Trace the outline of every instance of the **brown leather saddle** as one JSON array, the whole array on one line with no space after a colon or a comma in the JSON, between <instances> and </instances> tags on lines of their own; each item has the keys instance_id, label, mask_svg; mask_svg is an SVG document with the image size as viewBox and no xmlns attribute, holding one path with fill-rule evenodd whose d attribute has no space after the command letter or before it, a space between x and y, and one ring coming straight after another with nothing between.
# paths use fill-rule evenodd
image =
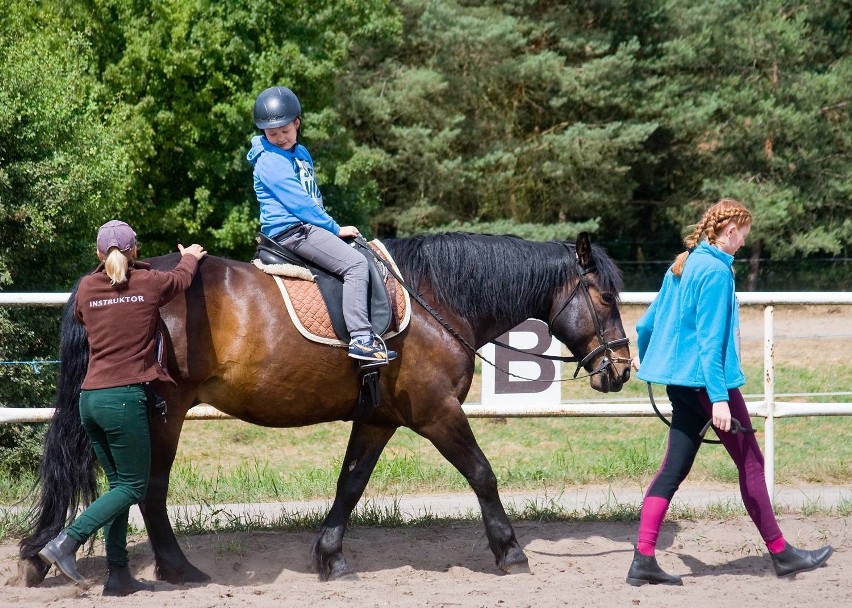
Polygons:
<instances>
[{"instance_id":1,"label":"brown leather saddle","mask_svg":"<svg viewBox=\"0 0 852 608\"><path fill-rule=\"evenodd\" d=\"M280 246L277 242L259 232L256 238L257 246L255 258L264 264L289 264L307 269L314 277L327 310L336 336L342 341L348 342L350 338L343 316L342 301L343 281L341 277L313 264ZM373 252L359 242L351 242L352 246L367 259L369 267L368 309L373 332L378 335L386 334L395 320L395 304L391 299L386 288L387 270L376 263Z\"/></svg>"}]
</instances>

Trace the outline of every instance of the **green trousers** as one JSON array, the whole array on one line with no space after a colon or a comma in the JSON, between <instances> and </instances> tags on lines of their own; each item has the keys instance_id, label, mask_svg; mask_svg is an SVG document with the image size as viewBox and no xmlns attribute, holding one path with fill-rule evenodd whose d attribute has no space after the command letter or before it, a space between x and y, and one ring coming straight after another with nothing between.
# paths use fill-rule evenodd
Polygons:
<instances>
[{"instance_id":1,"label":"green trousers","mask_svg":"<svg viewBox=\"0 0 852 608\"><path fill-rule=\"evenodd\" d=\"M73 523L67 530L67 534L82 544L99 529L104 528L107 564L126 567L129 560L126 546L129 508L144 497L149 482L151 449L145 391L141 384L103 389L82 391L80 398L80 413L82 424L91 442L99 462L109 482L110 489L94 501Z\"/></svg>"}]
</instances>

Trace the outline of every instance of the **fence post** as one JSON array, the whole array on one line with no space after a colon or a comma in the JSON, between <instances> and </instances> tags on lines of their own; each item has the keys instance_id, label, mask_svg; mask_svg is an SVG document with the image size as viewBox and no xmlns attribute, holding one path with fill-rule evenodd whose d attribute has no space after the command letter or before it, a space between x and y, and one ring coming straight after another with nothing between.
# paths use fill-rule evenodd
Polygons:
<instances>
[{"instance_id":1,"label":"fence post","mask_svg":"<svg viewBox=\"0 0 852 608\"><path fill-rule=\"evenodd\" d=\"M774 489L775 483L775 407L774 374L774 308L771 304L764 307L764 398L766 411L765 424L765 479L771 503L774 505L775 493Z\"/></svg>"}]
</instances>

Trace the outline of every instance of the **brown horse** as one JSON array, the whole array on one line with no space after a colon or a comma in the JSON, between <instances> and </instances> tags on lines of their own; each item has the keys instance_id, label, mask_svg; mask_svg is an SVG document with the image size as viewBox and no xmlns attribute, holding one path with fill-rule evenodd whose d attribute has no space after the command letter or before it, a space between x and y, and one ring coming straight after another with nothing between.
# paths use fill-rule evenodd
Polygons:
<instances>
[{"instance_id":1,"label":"brown horse","mask_svg":"<svg viewBox=\"0 0 852 608\"><path fill-rule=\"evenodd\" d=\"M498 495L496 476L474 437L462 407L474 374L474 351L528 318L539 318L582 361L594 389L617 392L629 378L629 351L617 305L622 276L610 258L582 234L574 245L558 242L535 243L508 236L444 234L385 241L407 282L442 318L442 322L415 303L409 328L388 342L400 355L381 372L381 403L367 418L354 421L332 505L321 526L312 549L313 563L323 581L352 574L341 549L344 531L380 455L397 428L404 425L429 440L468 481L479 501L489 544L502 572L528 569L528 561L515 536ZM301 336L288 319L275 281L247 263L207 256L187 293L163 308L169 369L177 385L159 389L168 403L167 423L152 423L151 480L141 510L155 557L157 578L173 583L209 581L209 577L189 562L178 545L165 508L169 477L186 411L201 401L242 420L270 427L291 427L351 419L357 400L357 365L343 349L312 343ZM73 294L63 316L60 369L54 415L46 437L40 473L41 490L29 536L20 542L21 571L26 584L38 585L47 573L36 553L67 524L68 512L96 497L96 480L93 453L80 424L77 399L89 356L85 330L73 317ZM166 269L176 265L177 253L149 260L155 268Z\"/></svg>"}]
</instances>

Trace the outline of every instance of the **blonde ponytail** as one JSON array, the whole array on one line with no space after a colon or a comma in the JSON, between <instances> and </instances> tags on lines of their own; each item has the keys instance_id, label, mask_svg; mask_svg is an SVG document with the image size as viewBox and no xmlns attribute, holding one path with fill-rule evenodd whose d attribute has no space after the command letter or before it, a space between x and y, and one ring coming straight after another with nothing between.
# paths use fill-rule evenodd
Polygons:
<instances>
[{"instance_id":1,"label":"blonde ponytail","mask_svg":"<svg viewBox=\"0 0 852 608\"><path fill-rule=\"evenodd\" d=\"M124 283L127 281L127 273L129 266L129 258L116 247L112 247L104 261L104 265L106 273L111 280L112 285Z\"/></svg>"},{"instance_id":2,"label":"blonde ponytail","mask_svg":"<svg viewBox=\"0 0 852 608\"><path fill-rule=\"evenodd\" d=\"M738 226L743 226L751 223L753 219L751 212L743 205L734 199L724 197L708 209L690 234L683 241L687 249L676 257L671 269L673 274L678 277L682 276L684 266L690 253L704 237L710 245L716 244L717 234L725 225L732 221Z\"/></svg>"}]
</instances>

